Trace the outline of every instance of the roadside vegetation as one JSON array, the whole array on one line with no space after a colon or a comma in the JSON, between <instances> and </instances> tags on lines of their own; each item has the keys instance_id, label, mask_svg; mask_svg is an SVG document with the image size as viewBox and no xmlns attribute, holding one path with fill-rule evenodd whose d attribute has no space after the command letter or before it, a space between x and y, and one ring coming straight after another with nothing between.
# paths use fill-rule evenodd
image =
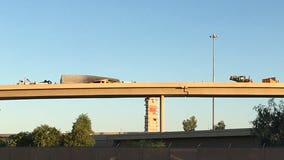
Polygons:
<instances>
[{"instance_id":1,"label":"roadside vegetation","mask_svg":"<svg viewBox=\"0 0 284 160\"><path fill-rule=\"evenodd\" d=\"M195 131L195 129L197 126L197 118L196 120L195 116L192 116L188 119L186 119L182 122L184 131L186 132Z\"/></svg>"},{"instance_id":2,"label":"roadside vegetation","mask_svg":"<svg viewBox=\"0 0 284 160\"><path fill-rule=\"evenodd\" d=\"M95 145L94 133L91 127L91 121L87 114L80 114L76 120L73 124L71 132L67 133L62 133L54 127L49 126L45 124L37 127L31 132L21 132L17 134L9 136L7 139L0 139L0 147L58 147L62 146L67 147L90 147ZM284 146L284 102L282 99L277 103L273 97L272 99L268 100L267 104L260 104L254 107L254 109L257 113L256 119L252 121L253 129L254 134L258 137L261 142L262 146ZM142 140L130 142L133 147L151 147L158 148L165 147L166 143L162 141L151 141ZM182 121L182 125L185 132L189 132L194 131L197 126L197 120L194 115L189 118ZM224 121L220 121L214 126L214 130L225 130L226 125L225 125Z\"/></svg>"},{"instance_id":3,"label":"roadside vegetation","mask_svg":"<svg viewBox=\"0 0 284 160\"><path fill-rule=\"evenodd\" d=\"M258 105L253 108L257 113L257 115L255 119L251 122L253 126L252 128L253 132L258 138L260 142L263 147L268 146L274 147L275 146L279 146L283 147L284 145L284 101L282 100L276 102L274 98L268 100L267 104L260 104ZM190 118L183 120L182 124L185 132L190 132L194 131L197 126L197 120L194 115L190 117ZM214 130L225 130L226 125L224 121L220 121L214 126Z\"/></svg>"},{"instance_id":4,"label":"roadside vegetation","mask_svg":"<svg viewBox=\"0 0 284 160\"><path fill-rule=\"evenodd\" d=\"M37 127L32 131L34 132L21 132L15 135L12 135L7 138L9 139L4 140L0 140L0 147L6 147L4 146L13 147L57 147L61 146L70 147L90 147L95 145L95 140L93 135L94 133L92 129L91 128L91 121L87 115L88 114L81 114L73 124L72 131L69 133L62 133L57 129L55 127L51 127L45 124Z\"/></svg>"},{"instance_id":5,"label":"roadside vegetation","mask_svg":"<svg viewBox=\"0 0 284 160\"><path fill-rule=\"evenodd\" d=\"M131 147L138 148L165 148L167 146L165 142L161 140L140 140L136 141L133 141L129 142L129 144Z\"/></svg>"},{"instance_id":6,"label":"roadside vegetation","mask_svg":"<svg viewBox=\"0 0 284 160\"><path fill-rule=\"evenodd\" d=\"M190 132L195 131L195 130L197 126L197 120L195 116L191 116L190 118L183 120L182 124L183 128L184 131L186 132ZM225 130L225 128L226 126L224 121L223 120L219 121L215 126L214 124L214 130Z\"/></svg>"},{"instance_id":7,"label":"roadside vegetation","mask_svg":"<svg viewBox=\"0 0 284 160\"><path fill-rule=\"evenodd\" d=\"M257 115L256 119L252 121L253 126L253 130L260 140L262 145L265 146L283 146L284 144L284 101L280 99L279 103L275 102L275 99L270 99L267 104L263 105L264 104L260 104L254 107L254 109L257 113Z\"/></svg>"},{"instance_id":8,"label":"roadside vegetation","mask_svg":"<svg viewBox=\"0 0 284 160\"><path fill-rule=\"evenodd\" d=\"M226 125L225 125L224 121L220 121L216 124L218 125L214 125L214 130L225 130Z\"/></svg>"}]
</instances>

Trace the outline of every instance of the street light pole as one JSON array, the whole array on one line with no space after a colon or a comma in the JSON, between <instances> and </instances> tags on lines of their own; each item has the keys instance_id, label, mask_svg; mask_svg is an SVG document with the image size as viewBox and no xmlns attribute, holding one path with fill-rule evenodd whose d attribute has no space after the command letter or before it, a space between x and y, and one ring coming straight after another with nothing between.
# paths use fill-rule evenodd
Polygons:
<instances>
[{"instance_id":1,"label":"street light pole","mask_svg":"<svg viewBox=\"0 0 284 160\"><path fill-rule=\"evenodd\" d=\"M212 38L213 42L213 55L212 70L212 82L215 82L215 38L218 38L218 35L217 34L213 34L209 36L211 37L209 38ZM212 130L214 130L214 114L215 114L214 112L215 108L214 110L215 106L215 99L216 98L212 97Z\"/></svg>"}]
</instances>

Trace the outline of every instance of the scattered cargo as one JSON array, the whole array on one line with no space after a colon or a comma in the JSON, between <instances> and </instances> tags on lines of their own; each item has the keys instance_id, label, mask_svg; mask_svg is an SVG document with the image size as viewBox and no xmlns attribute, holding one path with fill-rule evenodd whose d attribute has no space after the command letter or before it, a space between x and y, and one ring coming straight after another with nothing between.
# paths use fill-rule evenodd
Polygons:
<instances>
[{"instance_id":1,"label":"scattered cargo","mask_svg":"<svg viewBox=\"0 0 284 160\"><path fill-rule=\"evenodd\" d=\"M31 81L27 78L23 80L18 80L20 81L16 84L19 85L28 85L43 84L52 84L52 81L48 80L45 80L41 82L37 82L35 81L33 82Z\"/></svg>"},{"instance_id":2,"label":"scattered cargo","mask_svg":"<svg viewBox=\"0 0 284 160\"><path fill-rule=\"evenodd\" d=\"M88 75L62 75L60 81L61 84L79 83L113 83L120 82L120 80L115 78L105 77L96 76ZM21 80L16 84L19 85L28 85L45 84L52 84L52 81L48 80L45 80L41 82L32 81L27 78L26 78L22 80Z\"/></svg>"},{"instance_id":3,"label":"scattered cargo","mask_svg":"<svg viewBox=\"0 0 284 160\"><path fill-rule=\"evenodd\" d=\"M26 78L27 79L19 80L20 81L16 84L19 85L27 85L31 84L31 81L30 80Z\"/></svg>"},{"instance_id":4,"label":"scattered cargo","mask_svg":"<svg viewBox=\"0 0 284 160\"><path fill-rule=\"evenodd\" d=\"M52 84L52 81L48 80L45 80L41 82L36 82L36 84Z\"/></svg>"}]
</instances>

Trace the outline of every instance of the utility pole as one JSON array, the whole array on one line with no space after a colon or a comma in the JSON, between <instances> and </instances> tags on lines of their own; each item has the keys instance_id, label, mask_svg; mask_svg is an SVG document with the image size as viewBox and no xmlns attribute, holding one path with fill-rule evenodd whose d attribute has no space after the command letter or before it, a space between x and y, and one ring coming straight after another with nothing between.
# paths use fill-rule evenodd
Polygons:
<instances>
[{"instance_id":1,"label":"utility pole","mask_svg":"<svg viewBox=\"0 0 284 160\"><path fill-rule=\"evenodd\" d=\"M212 62L213 60L212 65L212 81L214 84L215 80L215 38L218 38L218 35L217 34L213 34L209 36L211 37L209 38L212 38L213 42L213 48L212 46L213 50L213 58ZM215 97L212 97L212 130L214 130L214 116L215 112L214 114L215 106Z\"/></svg>"}]
</instances>

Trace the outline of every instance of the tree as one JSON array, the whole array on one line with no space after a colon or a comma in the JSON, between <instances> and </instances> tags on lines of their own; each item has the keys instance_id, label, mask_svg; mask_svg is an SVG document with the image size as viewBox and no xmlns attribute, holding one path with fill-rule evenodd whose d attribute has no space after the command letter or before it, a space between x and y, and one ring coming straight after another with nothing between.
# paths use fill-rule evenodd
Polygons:
<instances>
[{"instance_id":1,"label":"tree","mask_svg":"<svg viewBox=\"0 0 284 160\"><path fill-rule=\"evenodd\" d=\"M257 117L253 122L252 120L253 128L253 129L256 135L261 139L261 143L267 145L284 145L284 103L282 100L277 104L274 99L270 99L266 105L259 104L259 105L254 107L254 109L257 113Z\"/></svg>"},{"instance_id":2,"label":"tree","mask_svg":"<svg viewBox=\"0 0 284 160\"><path fill-rule=\"evenodd\" d=\"M73 123L73 125L71 133L66 133L68 134L64 135L63 141L63 145L66 146L75 146L80 147L89 146L93 146L95 143L95 141L93 137L93 132L91 128L91 121L87 115L85 114L80 114L75 123Z\"/></svg>"},{"instance_id":3,"label":"tree","mask_svg":"<svg viewBox=\"0 0 284 160\"><path fill-rule=\"evenodd\" d=\"M30 132L22 132L18 133L19 134L9 136L8 140L7 141L7 145L11 147L15 146L20 147L28 146L32 146L32 136Z\"/></svg>"},{"instance_id":4,"label":"tree","mask_svg":"<svg viewBox=\"0 0 284 160\"><path fill-rule=\"evenodd\" d=\"M62 140L61 145L67 147L72 147L73 145L72 135L69 131L68 133L62 135Z\"/></svg>"},{"instance_id":5,"label":"tree","mask_svg":"<svg viewBox=\"0 0 284 160\"><path fill-rule=\"evenodd\" d=\"M59 146L60 142L60 139L61 135L60 131L55 128L56 127L51 127L47 125L41 125L33 130L32 135L33 142L34 146L39 147L50 147Z\"/></svg>"},{"instance_id":6,"label":"tree","mask_svg":"<svg viewBox=\"0 0 284 160\"><path fill-rule=\"evenodd\" d=\"M4 140L0 139L0 147L4 147L7 146L6 142Z\"/></svg>"},{"instance_id":7,"label":"tree","mask_svg":"<svg viewBox=\"0 0 284 160\"><path fill-rule=\"evenodd\" d=\"M190 117L190 118L183 121L183 127L184 131L189 132L190 131L194 131L197 126L197 121L195 117L196 116L194 116Z\"/></svg>"},{"instance_id":8,"label":"tree","mask_svg":"<svg viewBox=\"0 0 284 160\"><path fill-rule=\"evenodd\" d=\"M214 130L224 130L226 125L225 125L224 121L221 121L217 123L218 124L214 126Z\"/></svg>"}]
</instances>

